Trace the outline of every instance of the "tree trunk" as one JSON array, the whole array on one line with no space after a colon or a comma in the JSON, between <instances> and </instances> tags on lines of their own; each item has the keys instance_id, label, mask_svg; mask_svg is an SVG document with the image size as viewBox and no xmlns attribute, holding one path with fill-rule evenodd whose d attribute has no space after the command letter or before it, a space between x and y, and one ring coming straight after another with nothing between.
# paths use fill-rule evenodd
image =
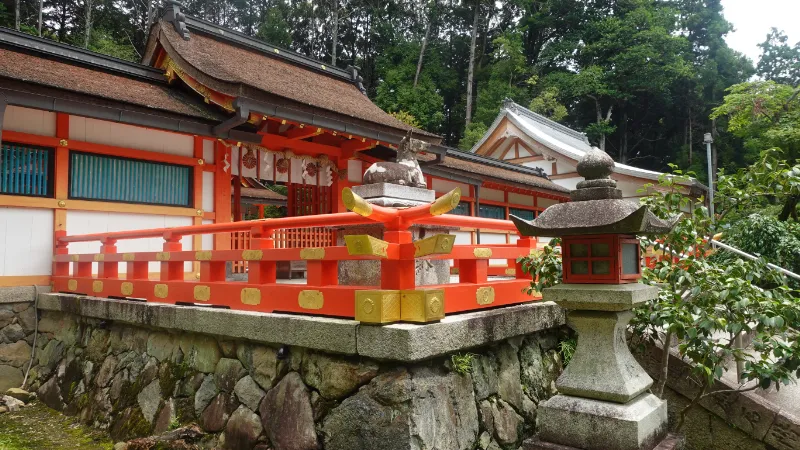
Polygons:
<instances>
[{"instance_id":1,"label":"tree trunk","mask_svg":"<svg viewBox=\"0 0 800 450\"><path fill-rule=\"evenodd\" d=\"M620 163L624 164L627 162L628 152L628 145L627 122L628 122L627 111L623 113L622 132L622 140L623 142L620 151Z\"/></svg>"},{"instance_id":2,"label":"tree trunk","mask_svg":"<svg viewBox=\"0 0 800 450\"><path fill-rule=\"evenodd\" d=\"M470 125L472 118L473 88L474 80L474 70L477 32L479 24L480 4L480 0L477 0L475 6L474 19L471 37L470 55L467 86L466 111L465 125Z\"/></svg>"},{"instance_id":3,"label":"tree trunk","mask_svg":"<svg viewBox=\"0 0 800 450\"><path fill-rule=\"evenodd\" d=\"M333 6L333 16L332 37L331 60L331 65L335 68L337 61L337 51L338 39L339 17L339 9L338 0L332 0Z\"/></svg>"},{"instance_id":4,"label":"tree trunk","mask_svg":"<svg viewBox=\"0 0 800 450\"><path fill-rule=\"evenodd\" d=\"M20 29L20 16L21 18L20 9L21 4L20 0L15 0L15 28L18 32Z\"/></svg>"},{"instance_id":5,"label":"tree trunk","mask_svg":"<svg viewBox=\"0 0 800 450\"><path fill-rule=\"evenodd\" d=\"M422 43L418 60L413 86L414 90L417 86L418 82L421 71L423 64L424 56L428 42L432 26L433 19L435 12L435 5L430 13L428 21Z\"/></svg>"},{"instance_id":6,"label":"tree trunk","mask_svg":"<svg viewBox=\"0 0 800 450\"><path fill-rule=\"evenodd\" d=\"M85 35L84 48L88 48L91 36L92 20L92 0L86 0L86 26Z\"/></svg>"},{"instance_id":7,"label":"tree trunk","mask_svg":"<svg viewBox=\"0 0 800 450\"><path fill-rule=\"evenodd\" d=\"M145 43L149 35L153 17L153 0L147 0L147 10L146 14L147 14L145 22L145 31L144 29Z\"/></svg>"},{"instance_id":8,"label":"tree trunk","mask_svg":"<svg viewBox=\"0 0 800 450\"><path fill-rule=\"evenodd\" d=\"M693 124L691 112L691 108L689 108L689 117L688 121L689 125L688 130L688 162L690 166L693 161Z\"/></svg>"},{"instance_id":9,"label":"tree trunk","mask_svg":"<svg viewBox=\"0 0 800 450\"><path fill-rule=\"evenodd\" d=\"M42 35L42 31L43 11L43 0L39 0L38 17L38 36L41 37Z\"/></svg>"}]
</instances>

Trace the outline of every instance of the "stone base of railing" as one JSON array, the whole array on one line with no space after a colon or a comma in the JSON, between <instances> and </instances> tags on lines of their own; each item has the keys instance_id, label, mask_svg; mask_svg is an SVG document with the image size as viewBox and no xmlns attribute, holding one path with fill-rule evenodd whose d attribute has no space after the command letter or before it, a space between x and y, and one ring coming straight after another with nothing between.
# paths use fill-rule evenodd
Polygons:
<instances>
[{"instance_id":1,"label":"stone base of railing","mask_svg":"<svg viewBox=\"0 0 800 450\"><path fill-rule=\"evenodd\" d=\"M253 313L214 308L102 299L68 294L49 294L39 296L39 331L35 359L28 386L46 405L107 431L117 442L163 432L178 423L197 422L207 434L208 448L249 449L257 447L330 450L424 448L445 450L517 448L535 431L536 405L555 394L554 381L562 371L558 343L567 331L562 310L552 303L538 302L447 317L437 324L368 326L349 320L297 315ZM27 336L15 345L0 344L0 365L13 364L15 368L27 367L30 350ZM33 308L0 304L12 314Z\"/></svg>"}]
</instances>

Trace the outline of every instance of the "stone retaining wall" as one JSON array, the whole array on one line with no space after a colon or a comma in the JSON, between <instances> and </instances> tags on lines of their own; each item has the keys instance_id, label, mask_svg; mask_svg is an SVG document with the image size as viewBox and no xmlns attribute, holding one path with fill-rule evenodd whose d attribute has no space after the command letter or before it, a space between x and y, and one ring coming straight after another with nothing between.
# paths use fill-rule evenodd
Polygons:
<instances>
[{"instance_id":1,"label":"stone retaining wall","mask_svg":"<svg viewBox=\"0 0 800 450\"><path fill-rule=\"evenodd\" d=\"M34 287L24 288L0 289L0 394L5 393L7 389L21 386L31 355L31 347L33 343L36 314L33 301L34 297Z\"/></svg>"},{"instance_id":2,"label":"stone retaining wall","mask_svg":"<svg viewBox=\"0 0 800 450\"><path fill-rule=\"evenodd\" d=\"M686 447L691 450L795 450L800 449L800 418L764 399L754 392L729 392L706 397L688 413L682 432L686 435ZM691 366L680 358L674 349L670 354L669 368L665 394L668 404L670 428L676 427L681 412L699 392L701 386L691 371ZM650 346L645 350L634 355L652 377L657 380L663 348ZM712 389L723 391L736 390L737 386L724 381L717 381Z\"/></svg>"},{"instance_id":3,"label":"stone retaining wall","mask_svg":"<svg viewBox=\"0 0 800 450\"><path fill-rule=\"evenodd\" d=\"M467 374L455 371L450 353L419 361L403 362L334 353L295 346L270 345L245 339L173 330L89 317L74 311L40 310L38 349L29 384L46 405L107 431L117 441L159 433L192 421L210 433L205 446L235 449L345 450L364 449L518 449L525 438L533 435L537 404L555 393L554 382L563 367L556 347L565 328L557 323L535 333L502 339L477 348L456 352L472 369ZM0 347L0 364L9 359L14 370L27 363L30 352L28 331L13 336L21 349L8 352L9 346ZM14 315L4 329L17 322L22 330L31 329L31 303L0 305ZM476 327L475 333L487 333Z\"/></svg>"}]
</instances>

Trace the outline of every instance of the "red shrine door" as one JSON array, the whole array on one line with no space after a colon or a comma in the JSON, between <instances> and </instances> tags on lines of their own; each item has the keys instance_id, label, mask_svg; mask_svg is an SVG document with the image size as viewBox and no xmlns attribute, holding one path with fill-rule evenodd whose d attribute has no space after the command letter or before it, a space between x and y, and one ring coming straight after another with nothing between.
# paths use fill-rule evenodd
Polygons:
<instances>
[{"instance_id":1,"label":"red shrine door","mask_svg":"<svg viewBox=\"0 0 800 450\"><path fill-rule=\"evenodd\" d=\"M287 215L291 217L323 214L327 214L332 212L331 186L316 186L308 185L288 184Z\"/></svg>"}]
</instances>

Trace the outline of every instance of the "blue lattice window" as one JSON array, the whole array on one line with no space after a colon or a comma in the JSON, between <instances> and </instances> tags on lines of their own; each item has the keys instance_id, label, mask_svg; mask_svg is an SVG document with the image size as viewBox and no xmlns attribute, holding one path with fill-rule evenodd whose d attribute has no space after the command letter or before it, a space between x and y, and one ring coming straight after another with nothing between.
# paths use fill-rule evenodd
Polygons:
<instances>
[{"instance_id":1,"label":"blue lattice window","mask_svg":"<svg viewBox=\"0 0 800 450\"><path fill-rule=\"evenodd\" d=\"M0 149L0 193L5 194L47 197L52 196L53 162L53 149L13 143L9 142L2 142Z\"/></svg>"},{"instance_id":2,"label":"blue lattice window","mask_svg":"<svg viewBox=\"0 0 800 450\"><path fill-rule=\"evenodd\" d=\"M78 152L70 152L69 187L69 198L186 207L192 206L191 193L193 171L190 167Z\"/></svg>"},{"instance_id":3,"label":"blue lattice window","mask_svg":"<svg viewBox=\"0 0 800 450\"><path fill-rule=\"evenodd\" d=\"M449 214L468 216L470 215L470 204L467 202L460 202L457 207L450 211Z\"/></svg>"},{"instance_id":4,"label":"blue lattice window","mask_svg":"<svg viewBox=\"0 0 800 450\"><path fill-rule=\"evenodd\" d=\"M505 208L501 206L487 205L481 204L479 210L479 217L497 219L505 219Z\"/></svg>"},{"instance_id":5,"label":"blue lattice window","mask_svg":"<svg viewBox=\"0 0 800 450\"><path fill-rule=\"evenodd\" d=\"M532 210L521 209L515 208L510 208L508 214L513 215L526 220L533 220L536 216L536 212Z\"/></svg>"}]
</instances>

